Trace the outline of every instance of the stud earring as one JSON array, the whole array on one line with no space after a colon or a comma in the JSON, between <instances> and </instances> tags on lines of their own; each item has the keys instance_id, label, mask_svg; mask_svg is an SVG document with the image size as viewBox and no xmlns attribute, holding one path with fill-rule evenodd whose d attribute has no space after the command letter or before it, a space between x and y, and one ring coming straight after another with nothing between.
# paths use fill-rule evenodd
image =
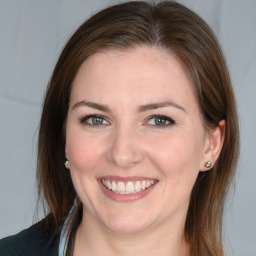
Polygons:
<instances>
[{"instance_id":1,"label":"stud earring","mask_svg":"<svg viewBox=\"0 0 256 256\"><path fill-rule=\"evenodd\" d=\"M64 164L66 168L67 166L69 162L69 161L65 155L65 161Z\"/></svg>"},{"instance_id":2,"label":"stud earring","mask_svg":"<svg viewBox=\"0 0 256 256\"><path fill-rule=\"evenodd\" d=\"M211 166L211 161L207 161L204 165L205 167L210 168Z\"/></svg>"}]
</instances>

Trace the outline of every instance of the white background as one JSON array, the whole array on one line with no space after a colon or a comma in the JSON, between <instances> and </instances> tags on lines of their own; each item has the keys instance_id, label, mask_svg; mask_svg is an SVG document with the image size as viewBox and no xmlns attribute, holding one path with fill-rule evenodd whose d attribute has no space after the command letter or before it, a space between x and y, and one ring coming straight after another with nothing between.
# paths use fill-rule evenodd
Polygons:
<instances>
[{"instance_id":1,"label":"white background","mask_svg":"<svg viewBox=\"0 0 256 256\"><path fill-rule=\"evenodd\" d=\"M31 225L34 219L36 195L35 182L37 129L40 116L44 92L55 63L62 47L74 30L87 18L92 14L108 5L114 4L121 1L93 0L0 0L0 238L17 232ZM226 210L224 227L225 239L228 255L251 256L256 256L256 152L255 146L256 120L256 0L185 0L177 2L185 4L204 18L214 30L223 48L230 70L237 99L240 119L241 137L241 153L236 181L236 186L234 196L230 197ZM38 219L42 216L39 211Z\"/></svg>"}]
</instances>

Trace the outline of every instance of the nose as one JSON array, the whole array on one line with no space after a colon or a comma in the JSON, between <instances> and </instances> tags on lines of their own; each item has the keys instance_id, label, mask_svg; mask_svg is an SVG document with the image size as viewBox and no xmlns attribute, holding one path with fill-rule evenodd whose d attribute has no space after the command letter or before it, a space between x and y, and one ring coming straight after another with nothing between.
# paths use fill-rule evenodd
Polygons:
<instances>
[{"instance_id":1,"label":"nose","mask_svg":"<svg viewBox=\"0 0 256 256\"><path fill-rule=\"evenodd\" d=\"M108 161L120 168L125 169L129 168L134 166L142 161L144 157L144 153L142 149L139 137L140 135L134 129L127 127L122 127L124 128L118 127L113 133L111 137L111 140L107 155Z\"/></svg>"}]
</instances>

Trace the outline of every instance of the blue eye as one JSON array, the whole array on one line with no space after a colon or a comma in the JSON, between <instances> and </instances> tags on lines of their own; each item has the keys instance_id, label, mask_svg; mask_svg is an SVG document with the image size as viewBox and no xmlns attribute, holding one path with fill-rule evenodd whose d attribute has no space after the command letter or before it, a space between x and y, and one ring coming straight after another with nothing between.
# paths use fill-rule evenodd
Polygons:
<instances>
[{"instance_id":1,"label":"blue eye","mask_svg":"<svg viewBox=\"0 0 256 256\"><path fill-rule=\"evenodd\" d=\"M174 120L168 117L160 115L155 115L157 116L153 116L149 117L148 122L149 125L155 126L159 128L163 128L167 126L173 125L175 123Z\"/></svg>"},{"instance_id":2,"label":"blue eye","mask_svg":"<svg viewBox=\"0 0 256 256\"><path fill-rule=\"evenodd\" d=\"M108 125L109 123L105 120L103 116L99 115L89 115L87 116L86 116L80 119L80 122L89 126L97 126Z\"/></svg>"}]
</instances>

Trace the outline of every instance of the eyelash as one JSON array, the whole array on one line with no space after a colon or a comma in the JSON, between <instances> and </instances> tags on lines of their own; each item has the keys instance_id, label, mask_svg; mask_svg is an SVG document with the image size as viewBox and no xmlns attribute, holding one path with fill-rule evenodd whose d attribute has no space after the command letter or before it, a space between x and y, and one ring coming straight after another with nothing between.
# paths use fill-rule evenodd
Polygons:
<instances>
[{"instance_id":1,"label":"eyelash","mask_svg":"<svg viewBox=\"0 0 256 256\"><path fill-rule=\"evenodd\" d=\"M91 127L97 127L97 128L106 125L104 124L92 124L88 123L88 120L91 118L98 118L106 121L105 117L101 115L97 114L92 114L88 115L81 117L79 121L80 121L81 124L86 124L86 126Z\"/></svg>"},{"instance_id":2,"label":"eyelash","mask_svg":"<svg viewBox=\"0 0 256 256\"><path fill-rule=\"evenodd\" d=\"M79 120L81 124L84 124L89 127L95 127L99 128L106 125L107 124L94 124L88 123L88 120L91 118L98 118L103 120L104 123L104 120L108 122L105 118L104 116L97 114L89 114L91 115L87 115L80 118ZM145 120L148 122L153 119L157 119L157 118L168 122L168 124L161 125L163 124L155 125L151 125L149 126L153 126L156 128L160 128L160 129L168 127L175 124L175 121L172 119L166 116L162 115L153 115L149 117Z\"/></svg>"},{"instance_id":3,"label":"eyelash","mask_svg":"<svg viewBox=\"0 0 256 256\"><path fill-rule=\"evenodd\" d=\"M168 127L175 124L175 121L172 119L166 116L162 115L153 115L147 118L148 123L151 120L155 118L156 119L160 119L164 120L168 122L168 124L160 125L162 124L158 125L151 125L154 126L157 128L161 128L160 129Z\"/></svg>"}]
</instances>

